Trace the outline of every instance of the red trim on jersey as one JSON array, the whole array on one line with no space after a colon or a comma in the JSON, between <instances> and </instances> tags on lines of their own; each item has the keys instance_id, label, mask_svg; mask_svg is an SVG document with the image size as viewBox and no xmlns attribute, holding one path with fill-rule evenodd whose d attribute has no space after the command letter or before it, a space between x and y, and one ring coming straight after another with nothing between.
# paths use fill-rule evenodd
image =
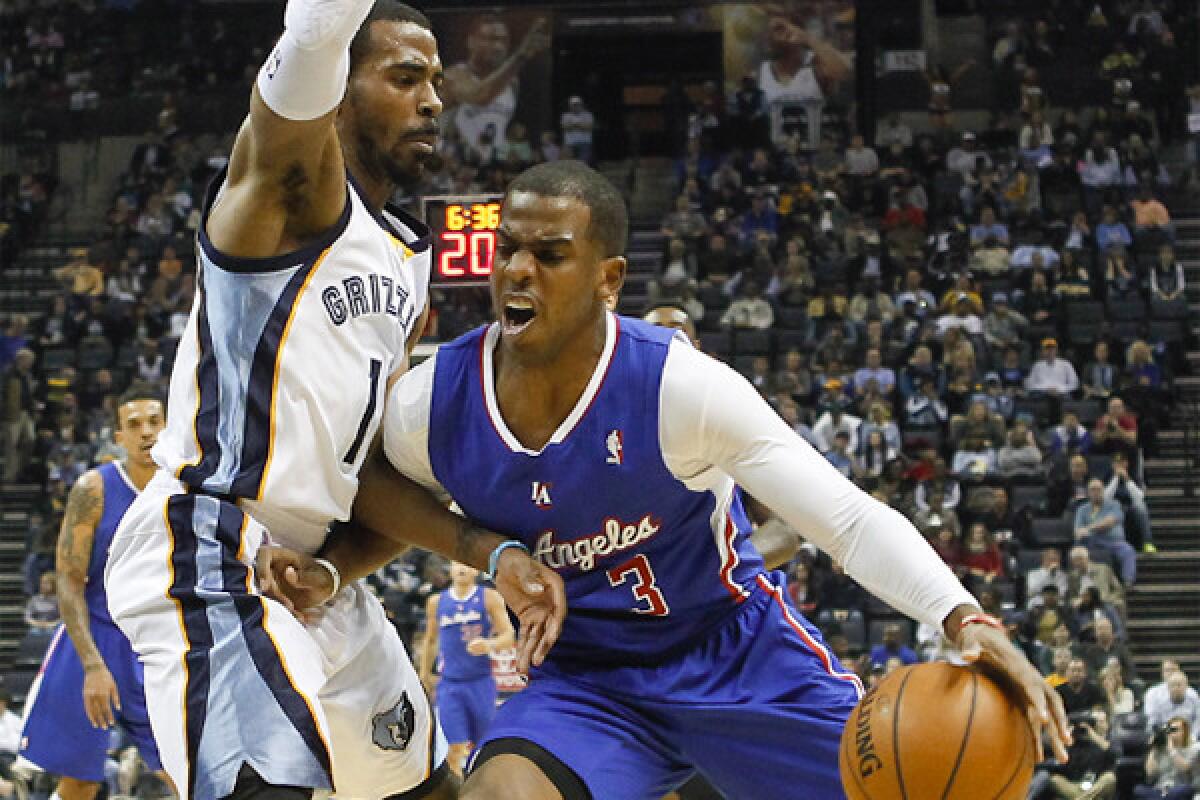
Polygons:
<instances>
[{"instance_id":1,"label":"red trim on jersey","mask_svg":"<svg viewBox=\"0 0 1200 800\"><path fill-rule=\"evenodd\" d=\"M731 516L727 513L725 517L725 524L722 538L725 544L725 550L721 554L721 566L719 572L720 578L724 586L731 596L739 603L745 600L749 595L748 590L732 581L732 574L741 561L735 546L737 530Z\"/></svg>"},{"instance_id":2,"label":"red trim on jersey","mask_svg":"<svg viewBox=\"0 0 1200 800\"><path fill-rule=\"evenodd\" d=\"M819 659L828 673L833 677L853 683L861 697L864 691L863 684L857 675L845 672L839 672L834 669L832 656L826 648L810 634L804 626L797 621L784 600L780 589L772 585L763 574L758 574L758 581L761 587L770 593L784 614L785 619L806 645Z\"/></svg>"},{"instance_id":3,"label":"red trim on jersey","mask_svg":"<svg viewBox=\"0 0 1200 800\"><path fill-rule=\"evenodd\" d=\"M487 329L480 338L479 359L479 375L481 395L484 403L485 413L497 435L506 446L510 445L492 413L491 405L488 401L487 380L485 376L486 352L488 345L488 336L490 329Z\"/></svg>"}]
</instances>

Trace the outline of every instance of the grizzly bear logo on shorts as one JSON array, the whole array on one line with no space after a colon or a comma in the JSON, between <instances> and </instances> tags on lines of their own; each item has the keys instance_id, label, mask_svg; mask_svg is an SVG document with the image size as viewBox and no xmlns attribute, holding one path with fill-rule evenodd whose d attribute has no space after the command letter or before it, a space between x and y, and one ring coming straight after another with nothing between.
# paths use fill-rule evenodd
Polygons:
<instances>
[{"instance_id":1,"label":"grizzly bear logo on shorts","mask_svg":"<svg viewBox=\"0 0 1200 800\"><path fill-rule=\"evenodd\" d=\"M398 703L390 710L376 714L372 719L372 739L377 746L385 750L404 750L408 747L415 729L415 712L406 691Z\"/></svg>"}]
</instances>

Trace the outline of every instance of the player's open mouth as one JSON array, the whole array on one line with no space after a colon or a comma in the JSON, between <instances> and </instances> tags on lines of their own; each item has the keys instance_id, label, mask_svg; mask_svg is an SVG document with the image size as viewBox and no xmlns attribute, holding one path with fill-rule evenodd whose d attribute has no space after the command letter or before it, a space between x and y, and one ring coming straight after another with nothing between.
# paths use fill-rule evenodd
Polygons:
<instances>
[{"instance_id":1,"label":"player's open mouth","mask_svg":"<svg viewBox=\"0 0 1200 800\"><path fill-rule=\"evenodd\" d=\"M502 316L502 334L510 336L519 335L532 323L536 316L536 312L531 301L524 298L512 298L505 303Z\"/></svg>"}]
</instances>

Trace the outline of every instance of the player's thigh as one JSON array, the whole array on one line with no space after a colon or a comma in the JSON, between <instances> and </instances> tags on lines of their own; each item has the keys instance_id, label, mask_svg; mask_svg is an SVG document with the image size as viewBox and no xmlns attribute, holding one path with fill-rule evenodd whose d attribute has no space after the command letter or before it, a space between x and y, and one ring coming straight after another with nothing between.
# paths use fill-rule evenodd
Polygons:
<instances>
[{"instance_id":1,"label":"player's thigh","mask_svg":"<svg viewBox=\"0 0 1200 800\"><path fill-rule=\"evenodd\" d=\"M410 791L430 778L446 758L448 745L403 644L377 600L359 584L343 590L309 632L323 652L328 677L318 696L329 725L334 752L334 781L338 795L350 797L385 797Z\"/></svg>"},{"instance_id":2,"label":"player's thigh","mask_svg":"<svg viewBox=\"0 0 1200 800\"><path fill-rule=\"evenodd\" d=\"M573 787L585 786L587 792L574 794L594 800L657 800L692 773L671 744L672 733L662 729L657 719L649 717L636 708L587 685L542 674L535 677L528 687L509 699L497 712L469 767L468 789L491 760L506 755L521 756L541 770L568 800L573 800Z\"/></svg>"},{"instance_id":3,"label":"player's thigh","mask_svg":"<svg viewBox=\"0 0 1200 800\"><path fill-rule=\"evenodd\" d=\"M586 795L572 797L564 795L537 765L522 756L511 754L503 754L488 760L467 778L460 793L461 800L586 800Z\"/></svg>"}]
</instances>

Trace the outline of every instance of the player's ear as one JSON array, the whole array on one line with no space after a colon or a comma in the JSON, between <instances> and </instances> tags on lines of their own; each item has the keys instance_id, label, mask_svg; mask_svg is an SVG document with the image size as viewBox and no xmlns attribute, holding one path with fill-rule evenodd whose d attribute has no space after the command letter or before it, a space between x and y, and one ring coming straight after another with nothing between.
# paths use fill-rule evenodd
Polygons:
<instances>
[{"instance_id":1,"label":"player's ear","mask_svg":"<svg viewBox=\"0 0 1200 800\"><path fill-rule=\"evenodd\" d=\"M627 262L624 256L615 256L601 260L599 273L600 287L600 293L608 308L615 309L624 283L627 267Z\"/></svg>"}]
</instances>

